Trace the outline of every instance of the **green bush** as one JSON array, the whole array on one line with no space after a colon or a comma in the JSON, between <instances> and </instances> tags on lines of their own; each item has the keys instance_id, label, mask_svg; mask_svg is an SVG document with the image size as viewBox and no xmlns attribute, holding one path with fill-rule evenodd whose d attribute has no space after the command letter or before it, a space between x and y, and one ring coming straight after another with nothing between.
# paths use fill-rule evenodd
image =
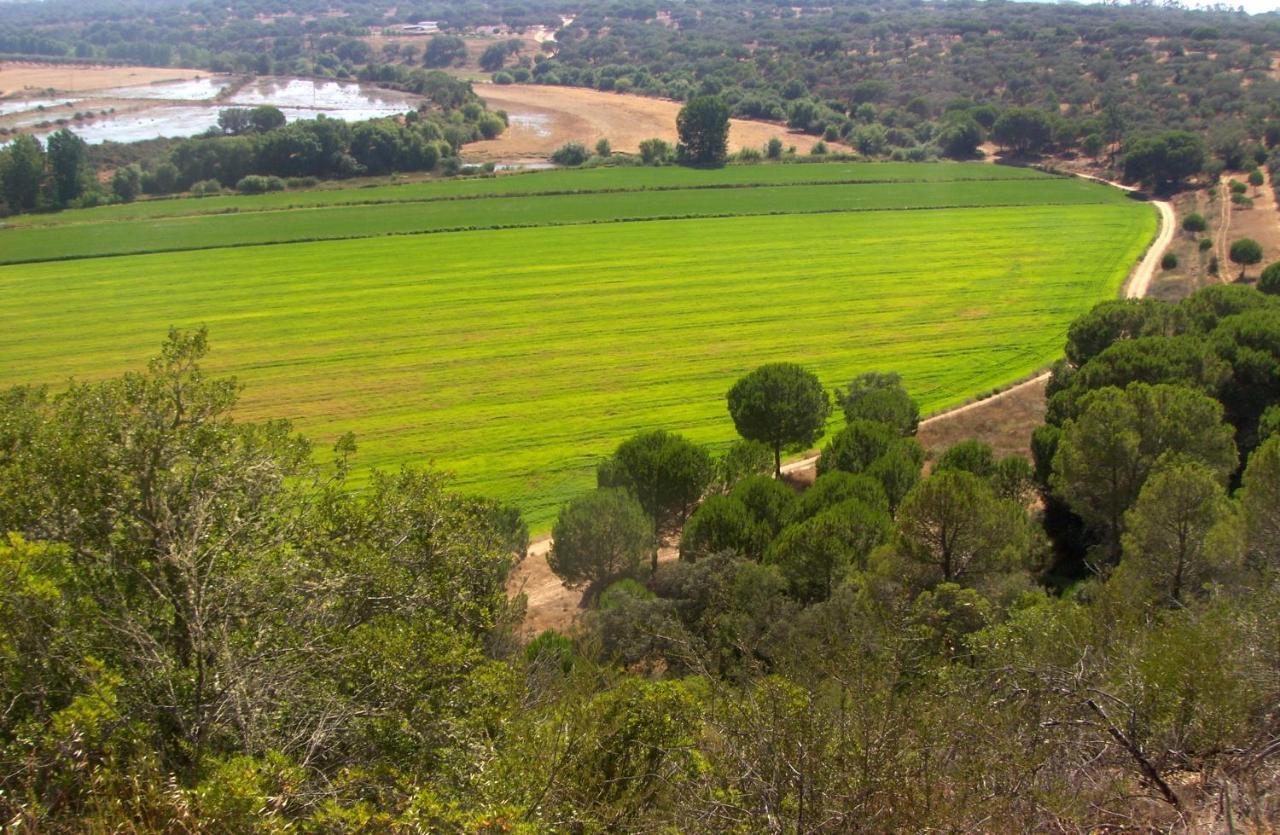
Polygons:
<instances>
[{"instance_id":1,"label":"green bush","mask_svg":"<svg viewBox=\"0 0 1280 835\"><path fill-rule=\"evenodd\" d=\"M493 74L492 81L496 84L503 85L507 85L515 83L515 79L511 73L504 71L500 71Z\"/></svg>"},{"instance_id":2,"label":"green bush","mask_svg":"<svg viewBox=\"0 0 1280 835\"><path fill-rule=\"evenodd\" d=\"M477 126L482 137L487 140L497 138L506 129L507 125L505 121L499 115L492 113L486 113L479 121Z\"/></svg>"},{"instance_id":3,"label":"green bush","mask_svg":"<svg viewBox=\"0 0 1280 835\"><path fill-rule=\"evenodd\" d=\"M1207 251L1212 248L1213 244L1212 240L1209 238L1204 238L1199 241L1198 246L1199 251L1203 252Z\"/></svg>"},{"instance_id":4,"label":"green bush","mask_svg":"<svg viewBox=\"0 0 1280 835\"><path fill-rule=\"evenodd\" d=\"M1184 231L1196 233L1203 232L1207 229L1207 223L1203 215L1197 212L1190 212L1182 221L1181 227Z\"/></svg>"},{"instance_id":5,"label":"green bush","mask_svg":"<svg viewBox=\"0 0 1280 835\"><path fill-rule=\"evenodd\" d=\"M626 599L647 600L654 599L655 595L638 581L632 578L625 578L611 583L600 596L597 602L597 608L603 611L608 611L622 605Z\"/></svg>"},{"instance_id":6,"label":"green bush","mask_svg":"<svg viewBox=\"0 0 1280 835\"><path fill-rule=\"evenodd\" d=\"M569 142L556 149L551 156L551 160L556 164L569 167L582 165L590 158L590 152L583 144L576 142Z\"/></svg>"},{"instance_id":7,"label":"green bush","mask_svg":"<svg viewBox=\"0 0 1280 835\"><path fill-rule=\"evenodd\" d=\"M1260 291L1272 295L1280 295L1280 261L1272 263L1262 270L1257 287Z\"/></svg>"},{"instance_id":8,"label":"green bush","mask_svg":"<svg viewBox=\"0 0 1280 835\"><path fill-rule=\"evenodd\" d=\"M1176 269L1179 263L1178 256L1173 252L1166 252L1163 256L1161 262L1162 269L1167 270Z\"/></svg>"},{"instance_id":9,"label":"green bush","mask_svg":"<svg viewBox=\"0 0 1280 835\"><path fill-rule=\"evenodd\" d=\"M1248 188L1245 184L1232 178L1230 182L1230 190L1233 195L1242 195L1247 192Z\"/></svg>"},{"instance_id":10,"label":"green bush","mask_svg":"<svg viewBox=\"0 0 1280 835\"><path fill-rule=\"evenodd\" d=\"M671 158L671 149L670 144L659 138L645 139L639 143L639 149L642 161L647 165L663 164Z\"/></svg>"},{"instance_id":11,"label":"green bush","mask_svg":"<svg viewBox=\"0 0 1280 835\"><path fill-rule=\"evenodd\" d=\"M193 196L200 197L211 196L220 194L223 190L220 182L213 179L198 181L191 187L190 191Z\"/></svg>"},{"instance_id":12,"label":"green bush","mask_svg":"<svg viewBox=\"0 0 1280 835\"><path fill-rule=\"evenodd\" d=\"M241 194L259 194L285 190L285 183L283 179L274 176L248 175L238 182L236 188Z\"/></svg>"},{"instance_id":13,"label":"green bush","mask_svg":"<svg viewBox=\"0 0 1280 835\"><path fill-rule=\"evenodd\" d=\"M1260 170L1255 169L1249 173L1248 178L1249 184L1256 187L1262 186L1264 182L1264 177Z\"/></svg>"}]
</instances>

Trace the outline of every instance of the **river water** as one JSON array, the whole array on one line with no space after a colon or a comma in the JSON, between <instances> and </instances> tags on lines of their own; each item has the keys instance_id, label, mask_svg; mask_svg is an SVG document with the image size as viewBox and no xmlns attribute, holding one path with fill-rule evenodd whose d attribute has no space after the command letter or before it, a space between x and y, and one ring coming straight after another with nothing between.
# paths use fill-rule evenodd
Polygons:
<instances>
[{"instance_id":1,"label":"river water","mask_svg":"<svg viewBox=\"0 0 1280 835\"><path fill-rule=\"evenodd\" d=\"M131 142L162 137L178 138L198 135L215 126L219 110L230 107L251 107L269 104L280 108L289 122L323 116L353 122L405 113L417 108L420 97L354 83L296 78L258 78L237 87L234 77L215 77L109 89L83 94L77 99L0 100L0 115L10 127L28 127L71 116L74 109L97 112L113 107L116 113L66 126L89 143ZM33 132L42 139L59 128L50 125Z\"/></svg>"}]
</instances>

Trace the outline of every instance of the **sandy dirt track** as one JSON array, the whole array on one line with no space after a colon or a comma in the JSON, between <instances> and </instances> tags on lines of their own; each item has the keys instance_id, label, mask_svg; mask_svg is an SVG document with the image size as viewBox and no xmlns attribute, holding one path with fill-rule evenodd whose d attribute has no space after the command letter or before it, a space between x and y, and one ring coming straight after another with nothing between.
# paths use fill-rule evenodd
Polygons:
<instances>
[{"instance_id":1,"label":"sandy dirt track","mask_svg":"<svg viewBox=\"0 0 1280 835\"><path fill-rule=\"evenodd\" d=\"M207 71L176 68L159 68L128 66L100 66L19 62L0 62L0 98L20 93L31 93L50 89L65 93L76 93L118 87L191 79L211 75Z\"/></svg>"},{"instance_id":2,"label":"sandy dirt track","mask_svg":"<svg viewBox=\"0 0 1280 835\"><path fill-rule=\"evenodd\" d=\"M920 440L928 448L957 441L956 433L942 428L944 424L963 423L964 437L977 437L998 447L1008 438L985 437L984 428L998 431L1015 427L1024 430L1033 418L1043 415L1043 392L1050 375L1045 372L984 399L965 404L925 419L920 424ZM508 595L525 594L527 610L519 631L522 637L531 638L547 629L570 630L582 610L582 590L567 588L550 569L546 559L553 541L545 535L532 543L526 556L512 571L507 584ZM1125 298L1140 298L1146 295L1164 252L1171 241L1176 228L1173 207L1166 201L1151 201L1161 216L1156 237L1142 259L1134 268L1123 289ZM812 454L783 465L783 474L801 482L811 482L818 455ZM678 558L676 548L666 548L659 553L660 562ZM1001 414L1007 402L1016 405L1018 414L1011 416ZM997 449L1002 455L1010 451L1025 452L1019 444L1017 449ZM1089 177L1129 191L1133 189L1093 177Z\"/></svg>"},{"instance_id":3,"label":"sandy dirt track","mask_svg":"<svg viewBox=\"0 0 1280 835\"><path fill-rule=\"evenodd\" d=\"M464 154L469 160L510 160L544 158L567 141L578 141L592 148L600 138L608 138L614 150L635 154L641 141L655 136L674 144L676 139L675 122L681 102L581 88L535 85L500 85L477 83L474 88L492 110L505 110L513 117L511 127L498 139L467 144ZM729 143L731 152L746 147L761 148L771 137L778 137L787 145L795 145L799 153L806 154L819 138L788 131L784 126L763 122L733 119L730 126ZM848 151L848 147L835 143L828 143L832 150Z\"/></svg>"}]
</instances>

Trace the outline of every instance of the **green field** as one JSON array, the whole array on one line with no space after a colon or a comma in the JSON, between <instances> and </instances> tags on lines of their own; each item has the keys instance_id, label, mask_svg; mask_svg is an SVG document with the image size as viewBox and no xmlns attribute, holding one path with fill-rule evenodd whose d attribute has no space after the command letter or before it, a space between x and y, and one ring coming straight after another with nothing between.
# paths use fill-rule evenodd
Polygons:
<instances>
[{"instance_id":1,"label":"green field","mask_svg":"<svg viewBox=\"0 0 1280 835\"><path fill-rule=\"evenodd\" d=\"M761 188L705 189L446 201L454 210L484 205L549 226L385 237L402 205L258 212L245 227L217 227L227 243L269 230L278 241L315 216L339 210L346 233L379 237L12 265L0 268L0 384L101 377L139 364L155 350L168 326L209 325L214 350L209 365L245 381L245 417L288 417L323 446L347 429L357 434L361 468L430 463L454 471L464 488L518 501L535 530L545 529L561 501L592 484L594 462L637 429L663 426L713 444L734 436L722 399L732 380L761 362L793 359L813 369L832 387L867 369L898 370L927 411L944 408L1039 368L1059 355L1067 323L1098 300L1113 296L1156 229L1154 211L1101 186L986 166L994 174L1019 172L1017 180L975 181L971 168L947 164L904 166L914 184L778 185L776 172L802 171L813 180L851 179L848 169L890 170L889 165L839 166L770 166L723 169L737 177L759 176ZM121 221L107 209L100 223L87 210L46 243L52 257L112 239L93 231L106 226L123 246L152 233L153 220ZM521 175L522 188L554 176L558 189L582 175L585 191L636 187L644 170L623 169L615 186L600 171ZM756 215L622 223L587 222L645 214ZM25 245L34 228L0 230L0 258ZM162 221L186 224L249 217L238 214ZM208 247L211 226L186 244ZM924 210L884 210L895 205L948 206ZM1036 185L1015 201L1005 190ZM176 214L193 201L165 201Z\"/></svg>"},{"instance_id":2,"label":"green field","mask_svg":"<svg viewBox=\"0 0 1280 835\"><path fill-rule=\"evenodd\" d=\"M629 191L825 183L942 182L961 180L1044 180L1046 175L1032 169L973 163L923 165L912 163L830 163L791 165L735 166L713 169L695 169L679 167L607 168L580 170L558 170L456 180L432 180L388 185L384 179L368 185L334 183L320 188L252 196L230 195L193 199L164 199L39 215L26 215L9 219L11 225L61 225L230 212L389 202L417 202L526 194L571 193L625 190Z\"/></svg>"}]
</instances>

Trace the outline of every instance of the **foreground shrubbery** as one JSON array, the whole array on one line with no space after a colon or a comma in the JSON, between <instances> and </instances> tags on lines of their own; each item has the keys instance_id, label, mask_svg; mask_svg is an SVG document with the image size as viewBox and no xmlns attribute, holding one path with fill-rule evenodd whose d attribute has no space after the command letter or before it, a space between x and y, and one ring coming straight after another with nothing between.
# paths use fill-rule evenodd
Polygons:
<instances>
[{"instance_id":1,"label":"foreground shrubbery","mask_svg":"<svg viewBox=\"0 0 1280 835\"><path fill-rule=\"evenodd\" d=\"M566 509L555 564L602 594L576 636L547 633L520 649L501 583L525 536L511 510L451 495L440 478L411 471L377 476L361 495L342 489L354 442L340 439L331 465L313 467L310 447L281 423L246 424L228 418L237 387L199 372L204 336L175 334L148 371L51 395L31 388L7 391L0 426L0 526L15 532L0 551L0 816L20 827L79 829L550 831L915 831L929 829L1088 829L1133 820L1157 828L1273 825L1280 619L1280 313L1274 299L1243 287L1209 289L1173 308L1153 302L1108 302L1076 322L1051 388L1050 423L1035 435L1036 469L970 441L945 451L922 478L914 404L893 375L865 374L835 394L849 426L828 442L816 484L801 496L771 477L774 449L746 440L717 460L675 433L642 433L600 466L600 491ZM734 412L748 435L778 419L784 449L810 436L798 416L824 413L825 395L807 392L803 368L779 367L755 382L806 391L796 408ZM688 518L680 561L655 566L646 556ZM616 543L606 557L577 536ZM1027 511L1038 484L1045 513Z\"/></svg>"}]
</instances>

